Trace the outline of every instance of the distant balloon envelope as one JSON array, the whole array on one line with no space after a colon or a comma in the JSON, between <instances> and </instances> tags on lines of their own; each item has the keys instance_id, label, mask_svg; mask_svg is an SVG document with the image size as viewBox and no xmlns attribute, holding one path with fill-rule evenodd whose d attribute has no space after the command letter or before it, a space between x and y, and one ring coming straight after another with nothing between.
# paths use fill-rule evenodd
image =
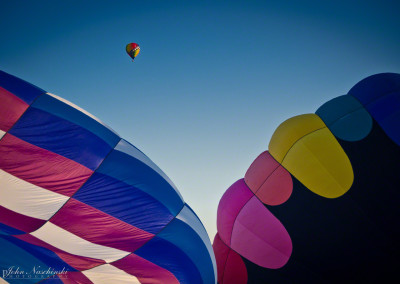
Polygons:
<instances>
[{"instance_id":1,"label":"distant balloon envelope","mask_svg":"<svg viewBox=\"0 0 400 284\"><path fill-rule=\"evenodd\" d=\"M273 134L267 151L263 153L251 164L243 179L236 182L225 192L218 206L217 221L218 232L213 245L217 261L219 283L230 283L231 279L241 279L234 283L301 283L380 282L383 275L389 279L397 276L400 254L400 229L397 225L400 214L400 174L400 74L384 73L371 76L356 84L346 95L335 98L321 106L314 114L305 114L293 117L282 123Z\"/></svg>"},{"instance_id":2,"label":"distant balloon envelope","mask_svg":"<svg viewBox=\"0 0 400 284\"><path fill-rule=\"evenodd\" d=\"M35 267L47 272L39 279L26 275L25 283L50 282L57 281L68 283L216 283L215 259L207 233L197 216L185 202L170 179L143 153L93 116L71 103L4 72L0 72L0 268L3 272L18 267L20 271L31 271ZM18 281L4 273L0 276L12 283Z\"/></svg>"},{"instance_id":3,"label":"distant balloon envelope","mask_svg":"<svg viewBox=\"0 0 400 284\"><path fill-rule=\"evenodd\" d=\"M130 43L126 45L126 51L128 55L132 58L133 61L139 53L140 52L140 48L138 44L136 43Z\"/></svg>"}]
</instances>

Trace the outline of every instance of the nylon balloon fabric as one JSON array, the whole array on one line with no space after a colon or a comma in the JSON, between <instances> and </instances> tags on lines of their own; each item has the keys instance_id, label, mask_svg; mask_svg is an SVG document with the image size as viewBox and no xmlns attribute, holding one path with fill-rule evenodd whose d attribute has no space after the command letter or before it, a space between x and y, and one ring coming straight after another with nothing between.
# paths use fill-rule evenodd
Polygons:
<instances>
[{"instance_id":1,"label":"nylon balloon fabric","mask_svg":"<svg viewBox=\"0 0 400 284\"><path fill-rule=\"evenodd\" d=\"M325 103L314 113L300 115L290 118L279 125L272 136L267 150L259 155L250 166L243 179L237 181L225 192L220 201L217 214L217 233L213 246L217 261L218 284L267 283L379 283L386 279L396 279L400 254L400 230L398 226L400 191L400 74L382 73L365 78L349 90L348 94L337 97Z\"/></svg>"},{"instance_id":2,"label":"nylon balloon fabric","mask_svg":"<svg viewBox=\"0 0 400 284\"><path fill-rule=\"evenodd\" d=\"M95 117L71 103L9 74L0 71L0 266L3 280L10 283L126 283L216 283L216 264L210 241L204 228L198 217L184 201L173 183L147 156Z\"/></svg>"}]
</instances>

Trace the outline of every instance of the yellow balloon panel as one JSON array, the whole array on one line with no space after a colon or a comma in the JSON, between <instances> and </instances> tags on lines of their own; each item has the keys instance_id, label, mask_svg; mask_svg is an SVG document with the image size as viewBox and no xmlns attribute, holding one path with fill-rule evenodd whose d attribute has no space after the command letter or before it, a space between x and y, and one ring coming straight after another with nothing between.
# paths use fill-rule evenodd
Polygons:
<instances>
[{"instance_id":1,"label":"yellow balloon panel","mask_svg":"<svg viewBox=\"0 0 400 284\"><path fill-rule=\"evenodd\" d=\"M326 126L322 120L318 116L314 114L304 114L290 118L282 123L275 131L270 141L269 146L269 150L272 155L278 162L282 163L285 156L293 145L300 139L304 136L318 129L320 129Z\"/></svg>"},{"instance_id":2,"label":"yellow balloon panel","mask_svg":"<svg viewBox=\"0 0 400 284\"><path fill-rule=\"evenodd\" d=\"M279 126L273 135L270 142L269 147L270 154L282 164L286 169L309 189L318 195L329 198L335 198L341 196L349 190L353 182L354 177L351 164L347 156L334 136L319 117L314 114L307 114L305 115L297 116L287 120Z\"/></svg>"},{"instance_id":3,"label":"yellow balloon panel","mask_svg":"<svg viewBox=\"0 0 400 284\"><path fill-rule=\"evenodd\" d=\"M139 54L140 50L140 48L137 48L134 52L134 57L135 57Z\"/></svg>"}]
</instances>

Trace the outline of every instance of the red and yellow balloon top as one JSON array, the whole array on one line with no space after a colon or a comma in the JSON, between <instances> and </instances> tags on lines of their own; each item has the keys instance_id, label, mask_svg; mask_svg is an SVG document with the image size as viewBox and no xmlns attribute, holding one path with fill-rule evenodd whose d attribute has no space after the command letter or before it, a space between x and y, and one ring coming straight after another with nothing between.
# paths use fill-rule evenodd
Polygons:
<instances>
[{"instance_id":1,"label":"red and yellow balloon top","mask_svg":"<svg viewBox=\"0 0 400 284\"><path fill-rule=\"evenodd\" d=\"M133 61L138 54L139 54L140 50L140 48L138 44L136 43L128 43L126 47L126 51L130 57L131 57Z\"/></svg>"}]
</instances>

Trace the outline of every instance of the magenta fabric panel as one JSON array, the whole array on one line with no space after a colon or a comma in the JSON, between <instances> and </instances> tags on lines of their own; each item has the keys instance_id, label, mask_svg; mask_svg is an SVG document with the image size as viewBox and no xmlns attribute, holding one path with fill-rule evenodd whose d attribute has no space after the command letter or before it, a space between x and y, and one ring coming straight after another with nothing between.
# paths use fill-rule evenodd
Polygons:
<instances>
[{"instance_id":1,"label":"magenta fabric panel","mask_svg":"<svg viewBox=\"0 0 400 284\"><path fill-rule=\"evenodd\" d=\"M90 242L118 249L129 252L133 252L149 240L154 237L154 235L124 222L101 211L72 198L49 220L54 224Z\"/></svg>"},{"instance_id":2,"label":"magenta fabric panel","mask_svg":"<svg viewBox=\"0 0 400 284\"><path fill-rule=\"evenodd\" d=\"M102 264L106 264L104 260L97 259L76 255L68 253L53 246L41 240L30 234L20 235L16 237L28 243L48 249L54 252L59 257L69 265L74 268L78 270L87 270Z\"/></svg>"},{"instance_id":3,"label":"magenta fabric panel","mask_svg":"<svg viewBox=\"0 0 400 284\"><path fill-rule=\"evenodd\" d=\"M215 255L217 268L218 282L218 283L222 284L223 282L225 269L228 256L230 250L231 250L221 239L219 235L219 233L217 233L214 238L213 245L213 250Z\"/></svg>"},{"instance_id":4,"label":"magenta fabric panel","mask_svg":"<svg viewBox=\"0 0 400 284\"><path fill-rule=\"evenodd\" d=\"M275 269L279 268L285 265L291 256L292 250L292 243L289 235L285 228L277 218L254 196L244 207L239 214L234 225L232 233L231 248L247 259L263 267Z\"/></svg>"},{"instance_id":5,"label":"magenta fabric panel","mask_svg":"<svg viewBox=\"0 0 400 284\"><path fill-rule=\"evenodd\" d=\"M284 168L270 155L268 151L266 151L259 155L251 165L245 175L245 182L255 194L264 204L273 205L278 205L287 201L291 194L293 189L293 182L290 173Z\"/></svg>"},{"instance_id":6,"label":"magenta fabric panel","mask_svg":"<svg viewBox=\"0 0 400 284\"><path fill-rule=\"evenodd\" d=\"M130 274L135 276L142 284L162 284L166 283L171 284L179 284L179 282L173 274L169 271L135 254L131 254L110 264Z\"/></svg>"},{"instance_id":7,"label":"magenta fabric panel","mask_svg":"<svg viewBox=\"0 0 400 284\"><path fill-rule=\"evenodd\" d=\"M6 208L2 206L0 206L0 223L2 223L11 227L22 231L28 233L36 230L42 226L46 221L47 220L43 220L27 216L13 211Z\"/></svg>"},{"instance_id":8,"label":"magenta fabric panel","mask_svg":"<svg viewBox=\"0 0 400 284\"><path fill-rule=\"evenodd\" d=\"M226 263L225 271L223 281L221 284L241 283L246 284L248 279L247 270L243 260L240 255L233 250L231 249L229 252L228 257Z\"/></svg>"},{"instance_id":9,"label":"magenta fabric panel","mask_svg":"<svg viewBox=\"0 0 400 284\"><path fill-rule=\"evenodd\" d=\"M240 179L228 188L222 197L219 203L217 213L217 226L219 234L222 239L229 247L231 243L231 237L234 224L236 218L243 207L254 195L244 182L244 179Z\"/></svg>"},{"instance_id":10,"label":"magenta fabric panel","mask_svg":"<svg viewBox=\"0 0 400 284\"><path fill-rule=\"evenodd\" d=\"M6 134L0 141L0 155L2 158L0 161L0 168L9 173L17 177L40 187L68 196L72 196L83 184L90 176L94 172L76 162L54 153L43 149L28 143L10 134Z\"/></svg>"},{"instance_id":11,"label":"magenta fabric panel","mask_svg":"<svg viewBox=\"0 0 400 284\"><path fill-rule=\"evenodd\" d=\"M240 284L246 284L248 279L247 270L245 265L240 255L227 246L221 239L217 233L214 239L213 247L215 254L217 264L218 276L218 284L229 284L233 283Z\"/></svg>"},{"instance_id":12,"label":"magenta fabric panel","mask_svg":"<svg viewBox=\"0 0 400 284\"><path fill-rule=\"evenodd\" d=\"M7 132L21 116L29 106L29 105L19 98L10 92L1 87L0 88L0 130Z\"/></svg>"}]
</instances>

